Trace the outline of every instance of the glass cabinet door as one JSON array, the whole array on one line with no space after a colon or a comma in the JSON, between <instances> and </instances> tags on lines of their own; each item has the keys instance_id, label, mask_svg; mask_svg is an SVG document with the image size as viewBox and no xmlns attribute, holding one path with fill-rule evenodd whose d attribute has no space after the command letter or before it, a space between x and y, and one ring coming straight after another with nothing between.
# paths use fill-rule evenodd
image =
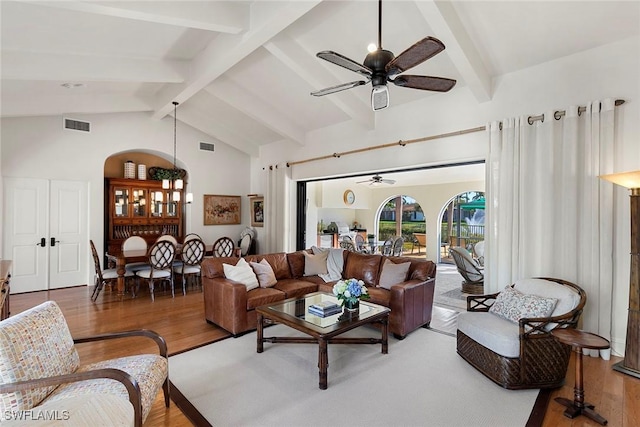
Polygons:
<instances>
[{"instance_id":1,"label":"glass cabinet door","mask_svg":"<svg viewBox=\"0 0 640 427\"><path fill-rule=\"evenodd\" d=\"M143 218L147 217L147 190L143 189L133 189L132 191L133 197L132 201L133 209L133 217Z\"/></svg>"},{"instance_id":2,"label":"glass cabinet door","mask_svg":"<svg viewBox=\"0 0 640 427\"><path fill-rule=\"evenodd\" d=\"M129 202L129 190L125 188L114 188L114 198L113 202L114 204L114 215L121 218L129 216L129 208L128 210Z\"/></svg>"},{"instance_id":3,"label":"glass cabinet door","mask_svg":"<svg viewBox=\"0 0 640 427\"><path fill-rule=\"evenodd\" d=\"M168 203L167 208L166 217L178 217L178 210L180 199L180 191L170 191L166 193Z\"/></svg>"},{"instance_id":4,"label":"glass cabinet door","mask_svg":"<svg viewBox=\"0 0 640 427\"><path fill-rule=\"evenodd\" d=\"M151 191L151 208L150 212L152 217L162 217L163 213L164 197L165 196L163 191Z\"/></svg>"}]
</instances>

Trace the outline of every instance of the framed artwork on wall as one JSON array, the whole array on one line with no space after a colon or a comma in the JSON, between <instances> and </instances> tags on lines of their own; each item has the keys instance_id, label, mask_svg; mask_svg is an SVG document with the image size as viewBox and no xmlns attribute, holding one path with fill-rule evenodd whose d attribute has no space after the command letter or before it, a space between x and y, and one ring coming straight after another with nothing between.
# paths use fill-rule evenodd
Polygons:
<instances>
[{"instance_id":1,"label":"framed artwork on wall","mask_svg":"<svg viewBox=\"0 0 640 427\"><path fill-rule=\"evenodd\" d=\"M220 225L241 224L241 196L217 195L204 195L204 225Z\"/></svg>"},{"instance_id":2,"label":"framed artwork on wall","mask_svg":"<svg viewBox=\"0 0 640 427\"><path fill-rule=\"evenodd\" d=\"M258 227L263 227L264 221L264 197L250 197L250 206L251 222L251 226Z\"/></svg>"}]
</instances>

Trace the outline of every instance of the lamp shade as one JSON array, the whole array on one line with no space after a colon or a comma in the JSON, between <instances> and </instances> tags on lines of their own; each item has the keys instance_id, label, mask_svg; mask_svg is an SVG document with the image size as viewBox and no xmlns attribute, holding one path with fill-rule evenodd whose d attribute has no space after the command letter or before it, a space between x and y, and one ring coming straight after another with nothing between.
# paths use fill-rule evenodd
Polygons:
<instances>
[{"instance_id":1,"label":"lamp shade","mask_svg":"<svg viewBox=\"0 0 640 427\"><path fill-rule=\"evenodd\" d=\"M600 178L614 183L615 184L625 187L629 189L640 189L640 169L639 171L629 172L615 173L613 174L601 175Z\"/></svg>"}]
</instances>

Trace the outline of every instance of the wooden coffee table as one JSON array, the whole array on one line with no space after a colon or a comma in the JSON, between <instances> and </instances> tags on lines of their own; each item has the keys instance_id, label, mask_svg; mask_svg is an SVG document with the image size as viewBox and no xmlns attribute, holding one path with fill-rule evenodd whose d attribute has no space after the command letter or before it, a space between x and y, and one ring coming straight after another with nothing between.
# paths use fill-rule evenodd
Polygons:
<instances>
[{"instance_id":1,"label":"wooden coffee table","mask_svg":"<svg viewBox=\"0 0 640 427\"><path fill-rule=\"evenodd\" d=\"M338 301L332 294L317 292L298 298L294 298L256 308L257 316L257 353L263 353L263 342L280 343L317 343L319 347L318 359L319 375L319 388L325 390L328 385L327 377L328 365L328 344L381 344L383 354L388 354L388 319L390 310L382 306L361 300L359 312L352 314L345 312L326 317L321 317L308 313L308 306L323 301ZM381 338L349 338L337 336L363 325L377 323L382 324ZM302 332L311 337L264 337L264 326L274 323L280 323Z\"/></svg>"}]
</instances>

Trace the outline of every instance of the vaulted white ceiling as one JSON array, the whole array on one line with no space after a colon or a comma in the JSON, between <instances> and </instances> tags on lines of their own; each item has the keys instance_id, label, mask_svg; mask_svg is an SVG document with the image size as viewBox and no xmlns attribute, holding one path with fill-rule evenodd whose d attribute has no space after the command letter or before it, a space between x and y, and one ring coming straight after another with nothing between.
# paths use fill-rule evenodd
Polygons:
<instances>
[{"instance_id":1,"label":"vaulted white ceiling","mask_svg":"<svg viewBox=\"0 0 640 427\"><path fill-rule=\"evenodd\" d=\"M368 85L319 98L310 96L311 91L358 79L358 75L314 57L319 50L333 50L359 62L364 61L367 45L377 40L377 2L373 1L88 1L1 1L2 117L145 111L157 119L172 113L174 100L180 103L178 119L223 142L255 156L259 146L286 139L304 146L309 131L353 119L369 130L375 126ZM497 76L640 34L640 1L482 1L436 2L430 0L388 1L383 3L383 47L397 54L427 35L441 39L447 50L411 70L411 74L421 74L458 79L455 91L467 86L480 104L492 100L491 80ZM428 97L436 102L443 94L391 86L391 107ZM66 83L83 85L72 89L61 86Z\"/></svg>"}]
</instances>

